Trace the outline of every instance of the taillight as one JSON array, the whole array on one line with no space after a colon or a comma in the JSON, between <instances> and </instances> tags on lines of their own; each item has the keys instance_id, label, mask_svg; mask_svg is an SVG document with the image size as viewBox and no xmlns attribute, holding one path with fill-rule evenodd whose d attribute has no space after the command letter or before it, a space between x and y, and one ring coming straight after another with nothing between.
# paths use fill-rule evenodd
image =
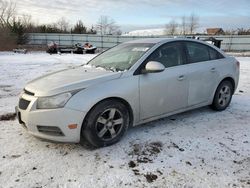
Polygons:
<instances>
[{"instance_id":1,"label":"taillight","mask_svg":"<svg viewBox=\"0 0 250 188\"><path fill-rule=\"evenodd\" d=\"M237 68L240 68L240 62L238 61L236 62Z\"/></svg>"}]
</instances>

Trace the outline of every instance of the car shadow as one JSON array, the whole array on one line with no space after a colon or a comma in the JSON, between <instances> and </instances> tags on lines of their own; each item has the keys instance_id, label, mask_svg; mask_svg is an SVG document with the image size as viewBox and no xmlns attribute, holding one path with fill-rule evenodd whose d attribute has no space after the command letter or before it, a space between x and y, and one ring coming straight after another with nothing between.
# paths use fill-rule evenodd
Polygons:
<instances>
[{"instance_id":1,"label":"car shadow","mask_svg":"<svg viewBox=\"0 0 250 188\"><path fill-rule=\"evenodd\" d=\"M146 131L150 132L150 129L155 127L159 128L160 125L162 128L166 128L166 125L176 126L177 123L181 121L185 118L187 121L191 119L196 118L205 114L211 114L220 113L218 112L213 110L208 106L204 107L203 107L188 111L173 115L156 120L145 123L132 127L130 127L125 135L118 144L124 145L122 144L127 144L130 137L135 137L132 135L137 134L143 134L142 132L146 130ZM85 141L83 141L80 146L87 150L93 151L99 149L92 146ZM108 146L111 147L113 146Z\"/></svg>"},{"instance_id":2,"label":"car shadow","mask_svg":"<svg viewBox=\"0 0 250 188\"><path fill-rule=\"evenodd\" d=\"M200 116L204 114L205 113L213 114L218 112L211 109L210 107L206 106L207 107L203 107L191 110L184 112L169 116L152 121L135 126L130 128L129 131L132 131L138 129L148 128L152 126L158 126L158 124L160 125L164 125L167 123L171 123L177 121L177 122L183 119L184 118L188 120L190 118L195 118Z\"/></svg>"},{"instance_id":3,"label":"car shadow","mask_svg":"<svg viewBox=\"0 0 250 188\"><path fill-rule=\"evenodd\" d=\"M149 122L132 127L129 128L126 134L121 140L120 142L116 144L112 146L107 147L109 148L115 146L114 148L116 147L115 145L120 144L118 145L128 144L130 136L134 138L134 134L143 134L142 132L146 130L148 132L155 127L159 128L160 125L162 128L166 128L166 124L168 129L170 125L171 126L178 126L178 122L179 124L184 119L187 121L191 119L196 118L205 114L210 114L219 113L209 108L211 107L201 107L203 108L199 108L185 112L177 114ZM39 138L37 138L46 144L46 148L48 145L53 145L52 148L56 148L60 149L64 148L68 148L71 150L81 150L83 149L89 151L95 151L99 149L89 144L86 140L82 139L80 143L62 143L50 141Z\"/></svg>"}]
</instances>

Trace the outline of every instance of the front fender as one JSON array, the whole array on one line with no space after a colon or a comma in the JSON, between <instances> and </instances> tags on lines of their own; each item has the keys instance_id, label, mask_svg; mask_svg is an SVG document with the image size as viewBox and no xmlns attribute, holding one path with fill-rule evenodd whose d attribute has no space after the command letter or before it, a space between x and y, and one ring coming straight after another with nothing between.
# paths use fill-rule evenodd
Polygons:
<instances>
[{"instance_id":1,"label":"front fender","mask_svg":"<svg viewBox=\"0 0 250 188\"><path fill-rule=\"evenodd\" d=\"M139 86L138 88L139 81L139 77L137 76L129 76L131 77L120 78L115 80L111 80L100 84L94 85L82 90L73 96L68 102L65 107L76 110L84 112L87 114L91 108L101 101L108 98L120 98L126 101L130 106L131 107L134 119L134 123L140 122L139 121Z\"/></svg>"}]
</instances>

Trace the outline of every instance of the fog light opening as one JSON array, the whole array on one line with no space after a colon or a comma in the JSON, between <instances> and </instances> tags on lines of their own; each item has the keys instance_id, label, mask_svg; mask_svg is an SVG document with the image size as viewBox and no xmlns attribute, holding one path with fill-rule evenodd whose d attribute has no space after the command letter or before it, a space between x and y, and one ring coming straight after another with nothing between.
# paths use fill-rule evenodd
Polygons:
<instances>
[{"instance_id":1,"label":"fog light opening","mask_svg":"<svg viewBox=\"0 0 250 188\"><path fill-rule=\"evenodd\" d=\"M39 132L50 136L65 136L64 134L59 127L51 126L42 126L38 125L37 128Z\"/></svg>"}]
</instances>

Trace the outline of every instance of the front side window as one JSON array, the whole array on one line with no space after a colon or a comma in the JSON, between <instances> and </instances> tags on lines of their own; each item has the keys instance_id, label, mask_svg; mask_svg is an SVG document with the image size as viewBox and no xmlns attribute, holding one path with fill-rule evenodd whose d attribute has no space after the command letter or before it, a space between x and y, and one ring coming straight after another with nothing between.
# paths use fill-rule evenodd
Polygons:
<instances>
[{"instance_id":1,"label":"front side window","mask_svg":"<svg viewBox=\"0 0 250 188\"><path fill-rule=\"evenodd\" d=\"M101 54L92 60L87 64L89 64L96 67L102 67L102 68L114 71L122 71L127 70L131 67L149 50L154 44L148 43L124 43L112 48Z\"/></svg>"},{"instance_id":2,"label":"front side window","mask_svg":"<svg viewBox=\"0 0 250 188\"><path fill-rule=\"evenodd\" d=\"M177 43L171 43L165 44L157 49L151 54L147 60L147 62L152 61L156 61L162 63L166 68L180 65L184 64L183 61L184 59L182 54L182 48L180 44L176 42Z\"/></svg>"},{"instance_id":3,"label":"front side window","mask_svg":"<svg viewBox=\"0 0 250 188\"><path fill-rule=\"evenodd\" d=\"M205 45L194 42L186 42L186 44L188 60L189 63L193 63L205 61L209 61L210 59L209 51L207 46Z\"/></svg>"}]
</instances>

